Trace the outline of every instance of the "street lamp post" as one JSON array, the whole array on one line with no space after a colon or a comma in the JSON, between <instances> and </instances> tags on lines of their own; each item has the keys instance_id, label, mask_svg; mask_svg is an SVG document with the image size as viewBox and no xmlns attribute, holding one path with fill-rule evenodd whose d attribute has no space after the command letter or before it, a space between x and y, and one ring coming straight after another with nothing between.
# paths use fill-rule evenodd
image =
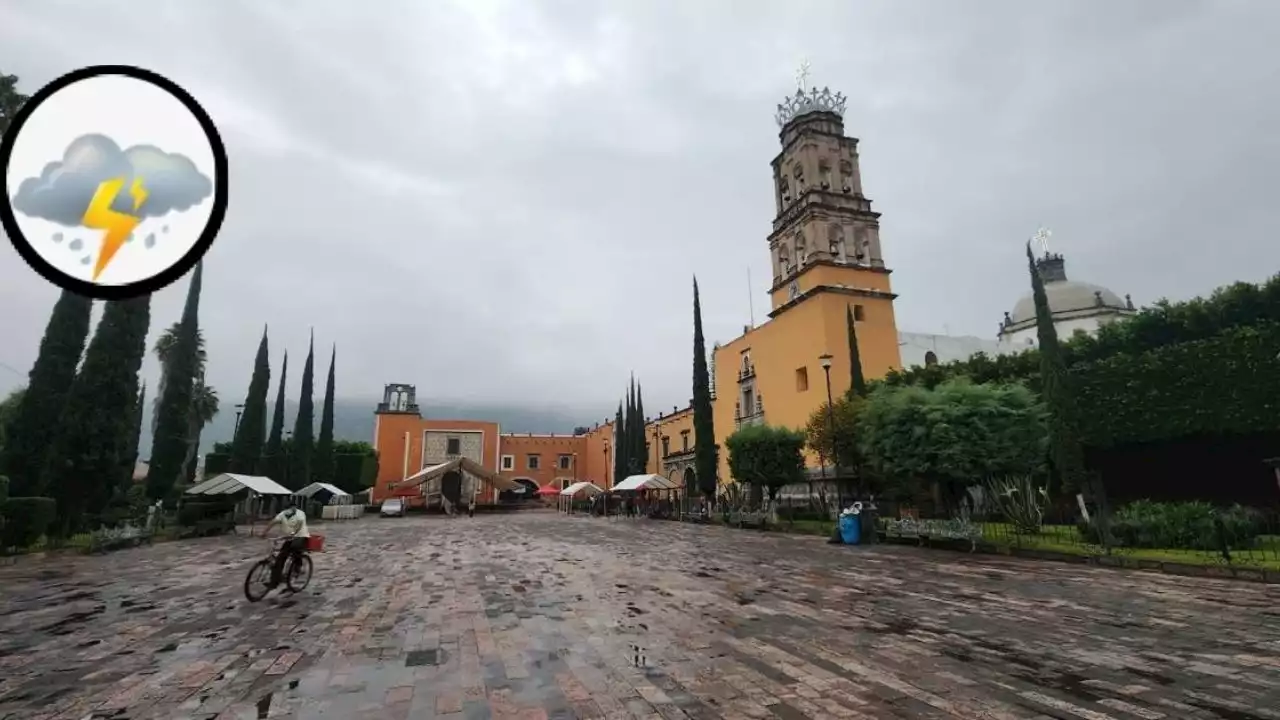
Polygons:
<instances>
[{"instance_id":1,"label":"street lamp post","mask_svg":"<svg viewBox=\"0 0 1280 720\"><path fill-rule=\"evenodd\" d=\"M604 468L604 478L606 487L604 489L605 497L603 505L604 507L604 515L607 520L608 516L608 500L609 492L612 486L610 479L611 472L610 455L610 444L608 440L603 440Z\"/></svg>"},{"instance_id":2,"label":"street lamp post","mask_svg":"<svg viewBox=\"0 0 1280 720\"><path fill-rule=\"evenodd\" d=\"M836 438L830 372L833 358L828 352L818 357L824 372L827 398L828 402L827 408L828 433L831 440L833 468L837 485L838 497L838 504L843 506L843 494L839 476L839 463L838 447Z\"/></svg>"}]
</instances>

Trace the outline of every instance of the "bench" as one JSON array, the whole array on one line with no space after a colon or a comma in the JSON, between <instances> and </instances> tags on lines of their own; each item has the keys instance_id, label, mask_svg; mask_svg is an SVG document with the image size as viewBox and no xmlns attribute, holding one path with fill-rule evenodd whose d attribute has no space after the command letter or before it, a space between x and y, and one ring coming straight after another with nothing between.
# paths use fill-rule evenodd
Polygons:
<instances>
[{"instance_id":1,"label":"bench","mask_svg":"<svg viewBox=\"0 0 1280 720\"><path fill-rule=\"evenodd\" d=\"M768 514L764 512L749 512L733 511L728 514L727 525L743 528L766 529L768 518Z\"/></svg>"},{"instance_id":2,"label":"bench","mask_svg":"<svg viewBox=\"0 0 1280 720\"><path fill-rule=\"evenodd\" d=\"M899 519L884 519L881 524L881 531L886 539L917 539L919 545L924 546L929 540L958 540L970 543L970 552L976 550L976 545L983 535L981 527L967 520L957 519L928 519L903 518Z\"/></svg>"}]
</instances>

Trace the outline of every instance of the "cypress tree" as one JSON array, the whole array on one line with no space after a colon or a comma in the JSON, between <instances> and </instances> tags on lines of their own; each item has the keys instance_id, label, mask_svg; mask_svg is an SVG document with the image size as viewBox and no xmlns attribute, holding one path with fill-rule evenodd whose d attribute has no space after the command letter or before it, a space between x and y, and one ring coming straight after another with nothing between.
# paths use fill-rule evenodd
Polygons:
<instances>
[{"instance_id":1,"label":"cypress tree","mask_svg":"<svg viewBox=\"0 0 1280 720\"><path fill-rule=\"evenodd\" d=\"M283 453L283 435L285 400L285 392L287 376L287 350L283 357L281 374L274 406L272 423L260 464L260 472L270 478L280 483L284 478L285 465Z\"/></svg>"},{"instance_id":2,"label":"cypress tree","mask_svg":"<svg viewBox=\"0 0 1280 720\"><path fill-rule=\"evenodd\" d=\"M699 489L708 499L713 500L717 489L717 458L712 403L698 287L695 276L693 288L694 293L693 380L692 396L695 451L695 473Z\"/></svg>"},{"instance_id":3,"label":"cypress tree","mask_svg":"<svg viewBox=\"0 0 1280 720\"><path fill-rule=\"evenodd\" d=\"M649 456L647 420L643 409L642 390L641 384L636 385L636 412L639 430L637 434L636 444L637 448L637 474L647 473Z\"/></svg>"},{"instance_id":4,"label":"cypress tree","mask_svg":"<svg viewBox=\"0 0 1280 720\"><path fill-rule=\"evenodd\" d=\"M1042 394L1049 412L1048 425L1051 461L1060 479L1064 491L1097 490L1094 499L1101 506L1104 501L1100 488L1090 488L1087 479L1083 448L1080 438L1078 413L1074 396L1044 286L1029 242L1026 248L1036 315L1042 389Z\"/></svg>"},{"instance_id":5,"label":"cypress tree","mask_svg":"<svg viewBox=\"0 0 1280 720\"><path fill-rule=\"evenodd\" d=\"M264 331L257 352L253 371L244 403L241 419L233 439L229 469L232 473L251 474L256 472L260 463L266 432L266 405L270 379L269 348L267 330L264 326Z\"/></svg>"},{"instance_id":6,"label":"cypress tree","mask_svg":"<svg viewBox=\"0 0 1280 720\"><path fill-rule=\"evenodd\" d=\"M317 482L332 483L335 475L334 440L334 407L336 346L331 350L331 359L327 377L318 438L316 445L312 479Z\"/></svg>"},{"instance_id":7,"label":"cypress tree","mask_svg":"<svg viewBox=\"0 0 1280 720\"><path fill-rule=\"evenodd\" d=\"M40 492L40 480L45 468L48 450L57 436L60 416L83 353L89 332L92 300L64 290L53 309L23 396L4 431L5 442L0 454L0 474L10 478L10 497L33 496Z\"/></svg>"},{"instance_id":8,"label":"cypress tree","mask_svg":"<svg viewBox=\"0 0 1280 720\"><path fill-rule=\"evenodd\" d=\"M129 474L129 481L132 482L132 476L138 460L140 443L146 399L146 385L143 381L139 390L133 409L132 416L133 428L129 437L129 443L123 458L125 466Z\"/></svg>"},{"instance_id":9,"label":"cypress tree","mask_svg":"<svg viewBox=\"0 0 1280 720\"><path fill-rule=\"evenodd\" d=\"M613 444L613 486L626 478L628 474L628 460L629 448L626 429L626 418L624 414L623 404L620 400L615 420Z\"/></svg>"},{"instance_id":10,"label":"cypress tree","mask_svg":"<svg viewBox=\"0 0 1280 720\"><path fill-rule=\"evenodd\" d=\"M190 415L194 398L195 385L200 371L200 348L198 314L202 280L202 262L196 266L190 282L184 308L167 366L161 370L165 377L164 386L157 411L156 428L147 480L148 496L154 499L164 498L183 477L186 465L190 427Z\"/></svg>"},{"instance_id":11,"label":"cypress tree","mask_svg":"<svg viewBox=\"0 0 1280 720\"><path fill-rule=\"evenodd\" d=\"M848 392L849 396L865 397L867 393L867 387L860 359L860 353L856 333L855 320L852 306L847 306L847 339L849 348L850 360L851 386Z\"/></svg>"},{"instance_id":12,"label":"cypress tree","mask_svg":"<svg viewBox=\"0 0 1280 720\"><path fill-rule=\"evenodd\" d=\"M314 449L314 404L313 400L314 364L314 333L312 333L308 355L304 363L298 409L293 433L286 487L292 490L298 490L310 483L312 456Z\"/></svg>"},{"instance_id":13,"label":"cypress tree","mask_svg":"<svg viewBox=\"0 0 1280 720\"><path fill-rule=\"evenodd\" d=\"M134 414L121 408L133 408L138 390L138 375L145 352L150 320L150 295L134 299L107 303L101 320L87 349L83 365L71 385L59 424L59 434L51 447L43 478L44 485L56 500L60 529L66 534L86 529L109 502L114 491L123 484L123 457L128 449L130 436L136 429Z\"/></svg>"}]
</instances>

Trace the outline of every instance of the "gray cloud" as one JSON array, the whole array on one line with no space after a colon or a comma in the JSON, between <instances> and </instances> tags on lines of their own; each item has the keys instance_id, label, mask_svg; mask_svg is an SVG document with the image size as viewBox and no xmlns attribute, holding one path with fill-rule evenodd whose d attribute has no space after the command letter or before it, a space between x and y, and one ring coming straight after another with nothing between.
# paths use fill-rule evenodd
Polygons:
<instances>
[{"instance_id":1,"label":"gray cloud","mask_svg":"<svg viewBox=\"0 0 1280 720\"><path fill-rule=\"evenodd\" d=\"M144 202L136 209L128 192L121 192L113 203L113 209L139 217L159 217L174 211L183 211L203 201L212 194L212 182L184 155L166 152L152 145L135 145L123 151L115 141L101 134L88 134L77 138L69 144L60 161L48 163L38 177L23 179L13 200L13 207L24 214L72 227L81 225L84 211L100 184L108 179L125 178L127 188L135 177L141 177L148 194Z\"/></svg>"},{"instance_id":2,"label":"gray cloud","mask_svg":"<svg viewBox=\"0 0 1280 720\"><path fill-rule=\"evenodd\" d=\"M769 162L779 150L773 108L792 89L795 65L809 56L815 82L850 95L845 130L860 139L863 180L880 218L900 329L993 337L999 319L1028 288L1022 244L1040 223L1050 227L1072 277L1104 285L1141 303L1201 294L1234 279L1260 280L1280 265L1280 244L1266 242L1280 225L1280 87L1272 80L1280 74L1280 2L1176 0L1099 4L1065 0L974 0L970 3L707 0L511 0L372 3L312 0L303 15L251 0L173 4L48 0L10 4L0 29L5 66L29 92L70 68L110 57L158 69L190 89L219 124L234 167L228 218L207 260L201 320L210 352L209 379L227 399L243 397L261 324L269 323L274 367L286 347L298 363L314 324L318 347L337 342L339 394L369 399L386 382L417 382L422 399L457 396L542 406L563 403L603 420L633 368L651 409L688 401L690 384L690 274L698 272L708 340L729 340L768 311L766 238L774 212ZM0 307L49 307L57 295L0 245ZM12 313L0 321L0 360L27 370L47 317ZM179 318L185 285L155 296L154 333ZM146 29L163 6L164 33ZM439 185L451 191L445 198L418 189ZM289 395L296 398L299 373L291 371Z\"/></svg>"}]
</instances>

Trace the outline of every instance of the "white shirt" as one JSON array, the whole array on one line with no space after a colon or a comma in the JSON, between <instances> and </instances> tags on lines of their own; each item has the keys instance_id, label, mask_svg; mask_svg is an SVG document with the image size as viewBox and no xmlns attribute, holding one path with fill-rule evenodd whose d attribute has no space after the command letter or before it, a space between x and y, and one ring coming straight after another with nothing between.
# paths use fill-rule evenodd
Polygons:
<instances>
[{"instance_id":1,"label":"white shirt","mask_svg":"<svg viewBox=\"0 0 1280 720\"><path fill-rule=\"evenodd\" d=\"M283 511L276 516L274 521L279 523L287 534L294 537L300 537L305 538L309 537L309 531L307 525L305 513L298 509L295 509L290 518L288 510Z\"/></svg>"}]
</instances>

